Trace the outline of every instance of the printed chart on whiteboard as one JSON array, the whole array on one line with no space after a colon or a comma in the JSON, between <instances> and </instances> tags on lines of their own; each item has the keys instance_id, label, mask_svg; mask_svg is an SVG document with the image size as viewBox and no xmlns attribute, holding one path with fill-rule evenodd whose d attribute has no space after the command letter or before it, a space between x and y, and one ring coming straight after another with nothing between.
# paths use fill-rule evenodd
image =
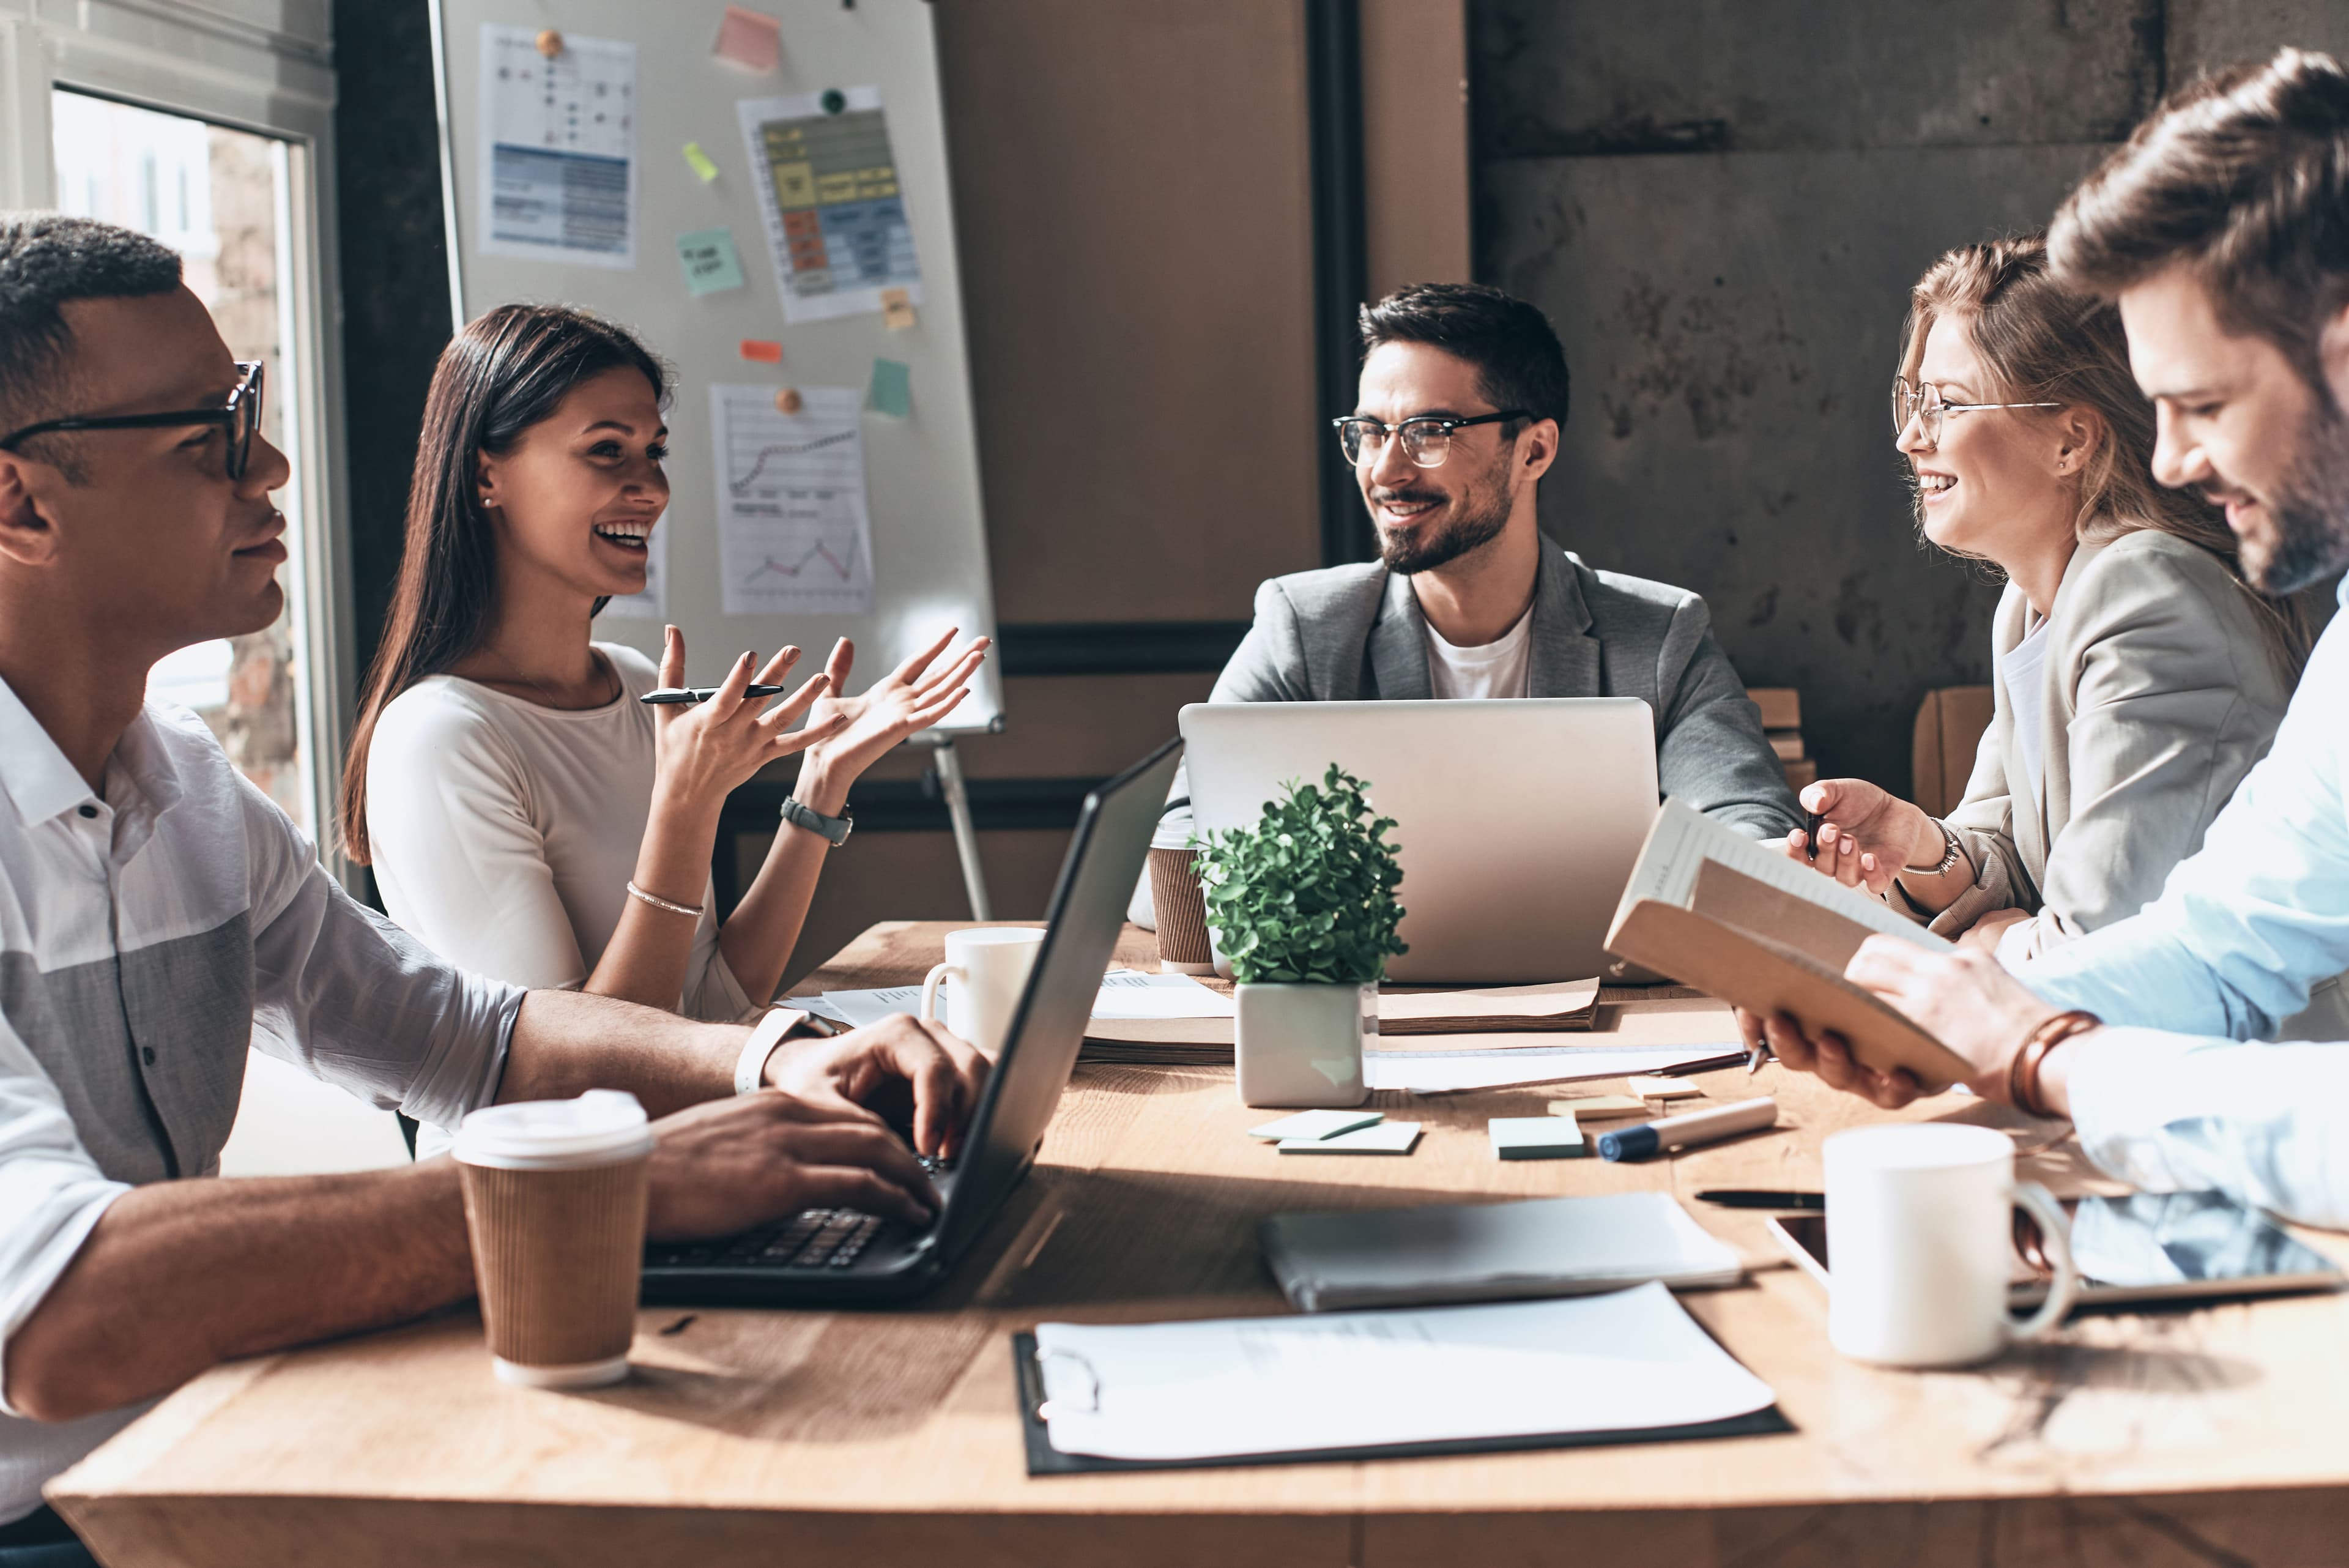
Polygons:
<instances>
[{"instance_id":1,"label":"printed chart on whiteboard","mask_svg":"<svg viewBox=\"0 0 2349 1568\"><path fill-rule=\"evenodd\" d=\"M919 268L878 88L866 87L823 94L740 100L738 109L760 199L786 321L798 322L880 311L884 289L905 288L909 305L924 304Z\"/></svg>"},{"instance_id":2,"label":"printed chart on whiteboard","mask_svg":"<svg viewBox=\"0 0 2349 1568\"><path fill-rule=\"evenodd\" d=\"M855 388L800 388L801 408L788 415L777 409L777 389L770 385L715 384L710 389L724 611L729 615L870 613L873 597L871 541L862 439L862 391Z\"/></svg>"},{"instance_id":3,"label":"printed chart on whiteboard","mask_svg":"<svg viewBox=\"0 0 2349 1568\"><path fill-rule=\"evenodd\" d=\"M634 266L637 170L636 120L636 54L632 43L568 36L552 59L541 54L532 28L482 25L479 247L483 253L625 268Z\"/></svg>"}]
</instances>

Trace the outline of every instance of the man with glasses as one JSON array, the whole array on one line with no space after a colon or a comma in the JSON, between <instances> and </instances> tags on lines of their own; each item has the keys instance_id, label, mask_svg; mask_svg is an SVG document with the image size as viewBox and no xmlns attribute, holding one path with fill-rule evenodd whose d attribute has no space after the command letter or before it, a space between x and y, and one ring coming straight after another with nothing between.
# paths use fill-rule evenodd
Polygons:
<instances>
[{"instance_id":1,"label":"man with glasses","mask_svg":"<svg viewBox=\"0 0 2349 1568\"><path fill-rule=\"evenodd\" d=\"M2147 1190L2217 1189L2302 1221L2349 1230L2349 1044L2254 1044L2307 1004L2313 986L2349 967L2349 618L2337 616L2317 643L2272 745L2152 904L2010 974L1981 952L1945 957L1878 937L1858 950L1846 975L1916 1019L1970 1062L1977 1092L2039 1116L2070 1117L2090 1159ZM2137 378L2158 416L2154 477L2223 504L2248 579L2266 593L2285 594L2349 567L2349 67L2330 57L2287 48L2270 61L2197 82L2149 120L2067 200L2049 232L2052 259L2064 282L2118 301ZM1793 1021L1743 1018L1751 1044L1765 1039L1782 1062L1893 1108L1917 1097L1914 1080L1867 1067L1837 1037L1807 1038Z\"/></svg>"},{"instance_id":2,"label":"man with glasses","mask_svg":"<svg viewBox=\"0 0 2349 1568\"><path fill-rule=\"evenodd\" d=\"M1654 714L1660 788L1743 833L1775 839L1803 825L1801 813L1742 681L1712 636L1704 601L1682 588L1595 569L1545 538L1537 524L1537 487L1557 458L1569 397L1564 349L1540 310L1495 288L1464 283L1411 285L1361 311L1363 359L1356 410L1335 428L1380 540L1380 559L1275 578L1258 588L1253 627L1216 682L1211 702L1265 702L1369 700L1638 697ZM1178 780L1169 827L1187 826L1187 788ZM1146 880L1130 911L1138 922L1152 923Z\"/></svg>"},{"instance_id":3,"label":"man with glasses","mask_svg":"<svg viewBox=\"0 0 2349 1568\"><path fill-rule=\"evenodd\" d=\"M285 814L237 774L201 720L142 697L149 668L178 647L264 628L280 612L285 523L268 499L288 478L286 457L260 434L260 367L234 364L171 252L126 229L52 214L0 216L0 1568L58 1568L91 1561L42 1502L40 1487L171 1388L214 1363L409 1318L471 1294L472 1275L455 1168L444 1158L394 1170L310 1179L209 1180L236 1113L248 1049L257 1045L370 1101L444 1127L490 1101L569 1097L595 1085L633 1091L658 1118L648 1224L657 1236L723 1236L822 1203L925 1222L939 1199L914 1153L862 1099L910 1106L923 1154L942 1153L976 1102L986 1067L961 1041L906 1018L825 1042L781 1044L798 1014L778 1010L751 1030L698 1023L605 998L517 989L458 971L343 894Z\"/></svg>"}]
</instances>

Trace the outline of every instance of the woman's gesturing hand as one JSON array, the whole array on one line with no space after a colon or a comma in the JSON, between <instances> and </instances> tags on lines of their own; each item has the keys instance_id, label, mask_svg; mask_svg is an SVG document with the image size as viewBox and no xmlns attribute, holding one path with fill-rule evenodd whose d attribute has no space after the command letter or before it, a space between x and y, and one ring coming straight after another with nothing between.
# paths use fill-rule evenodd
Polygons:
<instances>
[{"instance_id":1,"label":"woman's gesturing hand","mask_svg":"<svg viewBox=\"0 0 2349 1568\"><path fill-rule=\"evenodd\" d=\"M771 762L825 741L847 724L846 716L816 714L799 731L789 728L833 689L830 674L817 674L763 712L758 701L744 696L749 685L778 683L801 657L799 649L787 647L753 671L753 654L746 652L732 665L714 697L703 703L663 706L657 712L656 811L680 810L708 815L713 821L727 794ZM673 626L667 628L659 677L666 687L686 685L686 652L682 634Z\"/></svg>"},{"instance_id":2,"label":"woman's gesturing hand","mask_svg":"<svg viewBox=\"0 0 2349 1568\"><path fill-rule=\"evenodd\" d=\"M1799 797L1806 811L1821 818L1816 858L1809 853L1806 834L1798 828L1785 840L1786 854L1849 887L1863 887L1882 897L1904 866L1940 860L1944 847L1938 827L1921 809L1861 779L1842 778L1818 781L1804 788Z\"/></svg>"},{"instance_id":3,"label":"woman's gesturing hand","mask_svg":"<svg viewBox=\"0 0 2349 1568\"><path fill-rule=\"evenodd\" d=\"M815 703L810 728L820 722L834 723L824 741L811 749L807 767L822 766L834 786L841 789L901 741L940 722L961 701L989 646L988 639L977 639L953 657L938 660L959 629L951 628L864 692L855 697L843 697L855 653L851 640L840 639L826 667L830 691Z\"/></svg>"}]
</instances>

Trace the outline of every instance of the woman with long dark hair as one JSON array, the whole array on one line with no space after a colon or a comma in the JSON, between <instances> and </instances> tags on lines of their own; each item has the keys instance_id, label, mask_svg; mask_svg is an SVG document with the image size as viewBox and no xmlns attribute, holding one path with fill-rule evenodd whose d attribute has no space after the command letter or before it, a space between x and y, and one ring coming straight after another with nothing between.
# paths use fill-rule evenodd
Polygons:
<instances>
[{"instance_id":1,"label":"woman with long dark hair","mask_svg":"<svg viewBox=\"0 0 2349 1568\"><path fill-rule=\"evenodd\" d=\"M941 659L952 630L858 698L843 696L854 651L843 639L820 671L770 709L743 696L748 684L779 682L799 659L798 649L734 659L717 697L699 705L648 708L636 700L653 687L687 684L684 639L669 627L659 668L631 648L590 640L590 619L605 600L644 588L650 534L666 505L667 373L623 327L574 308L512 304L471 322L444 350L431 385L409 505L405 547L384 641L369 676L343 774L342 838L354 860L371 864L391 918L456 963L523 985L575 987L710 1019L739 1019L771 998L799 933L851 781L900 740L946 717L985 654L984 640ZM803 758L793 798L767 862L722 928L713 911L709 867L724 797L769 762L796 753Z\"/></svg>"}]
</instances>

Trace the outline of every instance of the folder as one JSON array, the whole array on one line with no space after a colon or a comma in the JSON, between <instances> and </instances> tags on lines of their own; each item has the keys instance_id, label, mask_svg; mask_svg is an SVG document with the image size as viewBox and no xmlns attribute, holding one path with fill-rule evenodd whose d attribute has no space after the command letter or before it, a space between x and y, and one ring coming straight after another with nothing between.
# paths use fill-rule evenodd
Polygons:
<instances>
[{"instance_id":1,"label":"folder","mask_svg":"<svg viewBox=\"0 0 2349 1568\"><path fill-rule=\"evenodd\" d=\"M1941 952L1951 945L1872 898L1785 857L1778 847L1734 834L1678 801L1666 801L1642 848L1606 939L1607 951L1757 1013L1790 1015L1812 1035L1832 1031L1847 1042L1858 1061L1882 1073L1904 1067L1931 1092L1972 1075L1971 1065L1915 1021L1842 977L1850 957L1871 934L1891 935Z\"/></svg>"}]
</instances>

